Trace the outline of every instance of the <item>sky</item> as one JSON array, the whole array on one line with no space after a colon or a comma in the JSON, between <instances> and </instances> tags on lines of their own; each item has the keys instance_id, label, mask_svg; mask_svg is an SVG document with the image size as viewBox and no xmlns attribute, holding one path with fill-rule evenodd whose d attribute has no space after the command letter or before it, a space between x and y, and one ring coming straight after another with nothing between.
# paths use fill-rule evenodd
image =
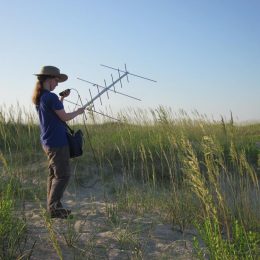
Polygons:
<instances>
[{"instance_id":1,"label":"sky","mask_svg":"<svg viewBox=\"0 0 260 260\"><path fill-rule=\"evenodd\" d=\"M32 108L31 98L36 79L33 74L38 73L43 65L53 65L69 76L68 81L60 84L54 92L58 93L67 88L76 88L84 102L90 99L89 88L94 97L98 92L93 86L78 80L77 77L102 85L106 79L107 84L111 83L111 72L115 80L119 73L100 66L102 64L122 69L126 65L129 72L156 80L156 83L130 76L129 81L123 80L123 88L116 84L116 90L141 99L142 102L111 93L108 100L103 94L101 107L99 99L95 104L97 110L102 110L109 106L113 112L129 108L138 109L154 109L163 106L177 112L182 109L188 113L195 111L217 121L222 116L228 120L231 111L236 122L260 121L260 0L137 0L126 1L112 0L108 1L70 0L18 0L0 0L0 90L1 88L0 105L19 105ZM77 101L76 93L71 92L70 101Z\"/></svg>"}]
</instances>

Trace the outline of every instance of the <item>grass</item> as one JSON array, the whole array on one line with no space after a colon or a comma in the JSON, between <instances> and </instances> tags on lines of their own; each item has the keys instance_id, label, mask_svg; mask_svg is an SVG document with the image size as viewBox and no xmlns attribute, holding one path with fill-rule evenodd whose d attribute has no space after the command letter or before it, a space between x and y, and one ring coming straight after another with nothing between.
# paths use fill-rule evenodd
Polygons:
<instances>
[{"instance_id":1,"label":"grass","mask_svg":"<svg viewBox=\"0 0 260 260\"><path fill-rule=\"evenodd\" d=\"M13 193L14 187L12 181L10 182L1 193L0 202L0 259L28 259L31 255L33 250L34 244L30 250L26 250L27 238L26 231L27 225L26 220L17 216L14 212L15 206L15 194Z\"/></svg>"},{"instance_id":2,"label":"grass","mask_svg":"<svg viewBox=\"0 0 260 260\"><path fill-rule=\"evenodd\" d=\"M215 259L256 259L259 254L260 204L259 178L260 174L260 153L256 144L260 139L260 124L236 125L232 118L227 122L222 118L218 122L196 112L191 116L183 111L177 114L170 109L161 107L152 111L131 110L124 114L120 114L123 123L103 122L96 124L88 123L88 130L96 159L93 156L88 140L85 142L84 155L72 164L74 171L78 172L87 168L88 172L99 173L104 184L114 178L115 182L112 192L113 202L106 205L106 213L107 223L115 228L115 236L121 248L127 248L135 252L136 258L143 257L143 249L139 242L141 237L132 230L121 225L121 215L134 214L141 217L150 215L154 220L172 224L172 228L184 232L192 227L198 234L194 241L197 257ZM47 170L46 159L39 142L39 128L34 114L18 107L2 108L0 110L0 172L3 181L0 185L1 199L5 201L7 191L4 186L9 185L16 202L12 207L16 207L22 201L33 200L35 196L45 200L45 177ZM72 223L68 222L68 232L63 235L68 247L73 245L77 242L79 234L74 233ZM84 183L84 176L77 174L77 181ZM49 234L53 234L53 229L47 220ZM12 218L6 210L2 217ZM60 258L62 254L58 246L56 251ZM59 244L53 235L54 246ZM79 124L74 127L86 130ZM10 236L10 240L16 241Z\"/></svg>"}]
</instances>

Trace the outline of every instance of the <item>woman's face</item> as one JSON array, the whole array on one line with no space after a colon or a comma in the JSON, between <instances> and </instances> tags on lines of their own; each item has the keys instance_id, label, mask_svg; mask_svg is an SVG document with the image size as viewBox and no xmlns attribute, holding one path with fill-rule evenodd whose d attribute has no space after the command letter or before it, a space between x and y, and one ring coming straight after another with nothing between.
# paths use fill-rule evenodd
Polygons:
<instances>
[{"instance_id":1,"label":"woman's face","mask_svg":"<svg viewBox=\"0 0 260 260\"><path fill-rule=\"evenodd\" d=\"M52 78L48 79L51 81L49 81L50 91L53 91L56 87L58 85L59 79L57 78Z\"/></svg>"}]
</instances>

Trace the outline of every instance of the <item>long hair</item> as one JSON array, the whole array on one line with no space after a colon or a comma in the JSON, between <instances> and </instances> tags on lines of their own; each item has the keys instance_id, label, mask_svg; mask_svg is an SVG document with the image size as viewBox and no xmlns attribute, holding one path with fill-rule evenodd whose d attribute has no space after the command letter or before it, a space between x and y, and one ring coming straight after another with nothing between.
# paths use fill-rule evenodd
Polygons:
<instances>
[{"instance_id":1,"label":"long hair","mask_svg":"<svg viewBox=\"0 0 260 260\"><path fill-rule=\"evenodd\" d=\"M32 104L39 105L40 99L43 89L43 84L46 79L50 77L45 75L44 75L41 75L37 76L37 82L36 82L32 97L32 101L34 103Z\"/></svg>"}]
</instances>

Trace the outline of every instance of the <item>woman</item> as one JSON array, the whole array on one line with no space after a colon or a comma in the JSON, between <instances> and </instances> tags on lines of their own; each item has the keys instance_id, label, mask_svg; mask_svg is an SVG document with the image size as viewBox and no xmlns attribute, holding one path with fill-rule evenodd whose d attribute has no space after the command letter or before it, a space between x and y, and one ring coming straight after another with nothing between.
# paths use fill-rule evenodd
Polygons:
<instances>
[{"instance_id":1,"label":"woman","mask_svg":"<svg viewBox=\"0 0 260 260\"><path fill-rule=\"evenodd\" d=\"M48 157L49 165L49 173L47 183L47 210L52 218L67 218L71 211L62 207L61 199L69 181L70 176L69 155L69 150L66 132L66 127L63 121L68 121L83 113L85 108L80 108L73 112L69 113L65 112L63 104L63 98L69 95L69 93L67 93L59 100L58 96L52 92L58 84L67 80L68 76L60 73L60 71L57 67L51 66L43 66L39 74L35 74L38 79L34 90L32 100L36 107L39 116L41 133L40 137L43 148Z\"/></svg>"}]
</instances>

